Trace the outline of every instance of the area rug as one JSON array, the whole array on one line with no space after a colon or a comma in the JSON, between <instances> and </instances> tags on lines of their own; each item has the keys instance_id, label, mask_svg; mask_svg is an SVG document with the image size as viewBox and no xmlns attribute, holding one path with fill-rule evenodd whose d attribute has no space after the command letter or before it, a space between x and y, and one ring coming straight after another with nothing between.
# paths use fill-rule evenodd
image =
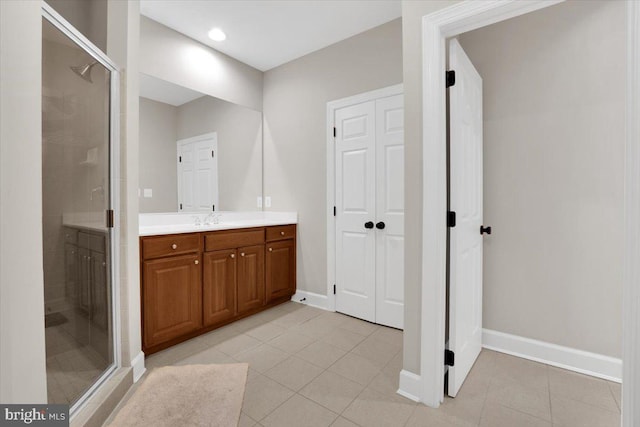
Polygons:
<instances>
[{"instance_id":1,"label":"area rug","mask_svg":"<svg viewBox=\"0 0 640 427\"><path fill-rule=\"evenodd\" d=\"M235 364L168 366L154 369L117 414L110 426L119 427L123 426L186 427L204 426L229 427L238 425L244 394L248 368L248 363Z\"/></svg>"}]
</instances>

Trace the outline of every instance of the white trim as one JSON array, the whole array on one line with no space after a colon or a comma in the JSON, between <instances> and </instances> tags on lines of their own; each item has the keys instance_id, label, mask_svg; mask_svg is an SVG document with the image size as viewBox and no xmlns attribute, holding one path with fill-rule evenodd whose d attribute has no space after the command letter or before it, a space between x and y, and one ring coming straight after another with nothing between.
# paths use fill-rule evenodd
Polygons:
<instances>
[{"instance_id":1,"label":"white trim","mask_svg":"<svg viewBox=\"0 0 640 427\"><path fill-rule=\"evenodd\" d=\"M445 141L444 63L446 38L559 3L555 0L545 1L488 0L483 2L465 1L423 17L423 234L422 238L423 252L420 358L423 386L421 400L429 406L438 407L443 398L444 309L446 230ZM640 257L640 141L640 7L636 1L627 1L628 26L626 135L625 202L625 269L623 283L624 300L623 305L623 387L622 426L633 427L635 418L640 418L640 266L637 261Z\"/></svg>"},{"instance_id":2,"label":"white trim","mask_svg":"<svg viewBox=\"0 0 640 427\"><path fill-rule=\"evenodd\" d=\"M398 394L408 399L412 400L416 402L420 402L420 393L422 386L422 381L420 376L414 373L407 371L403 369L400 373L399 380L399 388L397 391Z\"/></svg>"},{"instance_id":3,"label":"white trim","mask_svg":"<svg viewBox=\"0 0 640 427\"><path fill-rule=\"evenodd\" d=\"M291 301L306 305L325 310L330 311L336 311L333 309L329 308L328 302L328 296L301 290L297 290L295 294L291 297Z\"/></svg>"},{"instance_id":4,"label":"white trim","mask_svg":"<svg viewBox=\"0 0 640 427\"><path fill-rule=\"evenodd\" d=\"M145 354L141 351L131 360L131 364L133 373L133 381L134 383L138 381L146 371L145 362Z\"/></svg>"},{"instance_id":5,"label":"white trim","mask_svg":"<svg viewBox=\"0 0 640 427\"><path fill-rule=\"evenodd\" d=\"M622 410L622 426L631 427L640 423L640 265L638 261L640 257L640 169L640 4L636 1L627 1L627 33L627 89L625 175L625 262L623 284L623 361Z\"/></svg>"},{"instance_id":6,"label":"white trim","mask_svg":"<svg viewBox=\"0 0 640 427\"><path fill-rule=\"evenodd\" d=\"M492 330L483 329L482 340L484 348L512 355L534 361L596 377L620 383L622 378L622 360L620 359L545 342Z\"/></svg>"},{"instance_id":7,"label":"white trim","mask_svg":"<svg viewBox=\"0 0 640 427\"><path fill-rule=\"evenodd\" d=\"M333 208L335 205L335 154L333 130L335 124L334 121L335 110L360 103L392 96L404 93L403 84L398 84L383 88L336 100L328 102L326 113L327 128L326 187L327 201L326 205L327 225L326 223L327 261L327 309L335 312L335 296L333 293L333 287L335 283L335 218L333 215Z\"/></svg>"}]
</instances>

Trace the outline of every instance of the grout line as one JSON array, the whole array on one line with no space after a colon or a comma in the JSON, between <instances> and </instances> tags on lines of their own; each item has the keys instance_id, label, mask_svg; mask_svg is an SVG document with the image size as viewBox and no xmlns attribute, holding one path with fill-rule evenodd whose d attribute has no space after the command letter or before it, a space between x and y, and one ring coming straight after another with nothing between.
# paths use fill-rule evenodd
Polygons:
<instances>
[{"instance_id":1,"label":"grout line","mask_svg":"<svg viewBox=\"0 0 640 427\"><path fill-rule=\"evenodd\" d=\"M551 396L550 377L550 369L548 365L547 366L546 370L547 378L548 393L549 399L549 405L550 421L553 426L553 409Z\"/></svg>"}]
</instances>

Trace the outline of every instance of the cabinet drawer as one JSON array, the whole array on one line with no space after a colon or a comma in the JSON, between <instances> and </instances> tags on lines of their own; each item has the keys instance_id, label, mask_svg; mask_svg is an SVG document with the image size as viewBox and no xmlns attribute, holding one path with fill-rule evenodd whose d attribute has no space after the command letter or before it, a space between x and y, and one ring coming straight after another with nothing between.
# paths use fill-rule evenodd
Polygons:
<instances>
[{"instance_id":1,"label":"cabinet drawer","mask_svg":"<svg viewBox=\"0 0 640 427\"><path fill-rule=\"evenodd\" d=\"M269 241L288 239L294 238L296 234L296 225L285 225L283 226L274 226L266 228L266 240Z\"/></svg>"},{"instance_id":2,"label":"cabinet drawer","mask_svg":"<svg viewBox=\"0 0 640 427\"><path fill-rule=\"evenodd\" d=\"M99 252L104 254L105 252L105 236L101 235L90 234L89 237L89 248L93 251Z\"/></svg>"},{"instance_id":3,"label":"cabinet drawer","mask_svg":"<svg viewBox=\"0 0 640 427\"><path fill-rule=\"evenodd\" d=\"M223 231L206 234L205 239L205 251L210 251L237 248L243 246L259 245L265 242L265 235L264 228L255 228L253 229L245 229L229 231Z\"/></svg>"},{"instance_id":4,"label":"cabinet drawer","mask_svg":"<svg viewBox=\"0 0 640 427\"><path fill-rule=\"evenodd\" d=\"M144 259L148 259L194 252L200 251L200 233L193 233L191 234L175 235L152 237L147 237L142 239L142 254Z\"/></svg>"}]
</instances>

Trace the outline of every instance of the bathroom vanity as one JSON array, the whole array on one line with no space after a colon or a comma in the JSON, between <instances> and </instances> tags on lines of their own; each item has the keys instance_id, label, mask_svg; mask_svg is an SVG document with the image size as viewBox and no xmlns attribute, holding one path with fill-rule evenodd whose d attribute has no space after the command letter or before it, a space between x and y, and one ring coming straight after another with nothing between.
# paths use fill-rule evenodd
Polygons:
<instances>
[{"instance_id":1,"label":"bathroom vanity","mask_svg":"<svg viewBox=\"0 0 640 427\"><path fill-rule=\"evenodd\" d=\"M293 213L256 212L250 213L222 212L210 224L204 215L182 214L140 214L141 291L143 351L148 355L183 341L289 300L296 290L296 229L297 215Z\"/></svg>"}]
</instances>

